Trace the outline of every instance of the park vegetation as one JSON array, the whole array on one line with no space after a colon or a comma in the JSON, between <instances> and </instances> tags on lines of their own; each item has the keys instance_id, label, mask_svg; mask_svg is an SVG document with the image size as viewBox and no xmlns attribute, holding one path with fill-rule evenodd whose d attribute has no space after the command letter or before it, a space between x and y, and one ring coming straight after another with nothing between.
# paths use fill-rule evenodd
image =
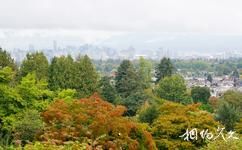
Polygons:
<instances>
[{"instance_id":1,"label":"park vegetation","mask_svg":"<svg viewBox=\"0 0 242 150\"><path fill-rule=\"evenodd\" d=\"M142 150L205 149L215 150L242 149L241 137L242 133L242 93L235 91L227 91L220 97L211 97L209 87L197 87L187 88L182 71L212 70L214 66L220 66L215 73L220 74L231 74L239 77L239 70L242 66L241 61L232 62L232 66L223 62L219 64L215 63L213 67L200 60L190 63L185 61L163 58L158 62L142 58L138 60L107 60L102 63L96 60L92 60L86 55L73 58L70 55L55 57L49 61L43 52L28 53L21 64L17 64L7 51L0 48L0 149L51 150L59 149L64 150L95 150L110 149ZM235 131L239 140L224 142L222 138L214 141L198 138L198 140L185 140L181 137L186 131L195 128L199 131L206 129L215 134L218 127L225 127L224 135L230 131Z\"/></svg>"}]
</instances>

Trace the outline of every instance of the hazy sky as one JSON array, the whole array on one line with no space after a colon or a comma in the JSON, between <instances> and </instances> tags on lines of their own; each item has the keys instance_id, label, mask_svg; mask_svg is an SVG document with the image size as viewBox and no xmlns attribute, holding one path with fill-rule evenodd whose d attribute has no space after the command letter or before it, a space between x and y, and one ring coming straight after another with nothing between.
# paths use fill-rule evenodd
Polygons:
<instances>
[{"instance_id":1,"label":"hazy sky","mask_svg":"<svg viewBox=\"0 0 242 150\"><path fill-rule=\"evenodd\" d=\"M49 40L57 38L83 42L94 42L102 40L106 40L114 36L124 35L138 33L144 33L155 34L159 33L184 34L220 35L242 35L242 0L0 0L0 44L8 46L12 44L16 44L16 39L26 39L30 41L40 39L47 39Z\"/></svg>"}]
</instances>

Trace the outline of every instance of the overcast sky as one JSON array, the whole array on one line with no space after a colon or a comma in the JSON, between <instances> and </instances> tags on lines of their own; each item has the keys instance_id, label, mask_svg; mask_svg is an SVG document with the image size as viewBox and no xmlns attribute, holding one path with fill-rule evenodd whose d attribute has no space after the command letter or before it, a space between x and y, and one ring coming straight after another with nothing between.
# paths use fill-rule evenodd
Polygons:
<instances>
[{"instance_id":1,"label":"overcast sky","mask_svg":"<svg viewBox=\"0 0 242 150\"><path fill-rule=\"evenodd\" d=\"M242 0L0 0L0 41L2 45L11 45L11 41L18 39L33 39L40 38L53 39L59 37L66 38L70 40L79 40L82 42L94 42L100 40L104 40L116 36L133 33L151 33L192 34L215 35L242 35Z\"/></svg>"}]
</instances>

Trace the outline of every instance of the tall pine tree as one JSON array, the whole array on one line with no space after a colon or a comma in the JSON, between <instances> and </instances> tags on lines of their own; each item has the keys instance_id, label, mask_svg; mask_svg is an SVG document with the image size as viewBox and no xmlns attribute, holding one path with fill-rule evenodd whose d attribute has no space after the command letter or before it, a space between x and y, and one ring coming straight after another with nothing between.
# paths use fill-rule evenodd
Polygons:
<instances>
[{"instance_id":1,"label":"tall pine tree","mask_svg":"<svg viewBox=\"0 0 242 150\"><path fill-rule=\"evenodd\" d=\"M117 94L115 89L111 83L111 78L107 76L104 76L100 81L100 93L103 98L104 99L111 103L114 103L117 97Z\"/></svg>"},{"instance_id":2,"label":"tall pine tree","mask_svg":"<svg viewBox=\"0 0 242 150\"><path fill-rule=\"evenodd\" d=\"M77 69L76 75L75 78L76 83L75 88L79 94L80 97L87 97L91 95L95 92L97 91L98 83L98 73L97 73L95 68L91 61L91 59L86 55L82 57L80 57L78 58L76 63L75 64L75 69Z\"/></svg>"},{"instance_id":3,"label":"tall pine tree","mask_svg":"<svg viewBox=\"0 0 242 150\"><path fill-rule=\"evenodd\" d=\"M24 59L21 65L20 72L20 77L23 77L30 73L35 72L37 79L37 80L46 79L47 79L48 75L48 65L49 67L48 61L46 57L43 52L37 52L35 53L29 53L26 55L26 59Z\"/></svg>"},{"instance_id":4,"label":"tall pine tree","mask_svg":"<svg viewBox=\"0 0 242 150\"><path fill-rule=\"evenodd\" d=\"M74 65L74 61L72 57L70 56L64 57L66 56L62 56L60 57L54 57L51 62L49 69L49 87L51 90L66 89L71 88L69 89L75 88L75 84L77 84L74 77L76 76L75 66Z\"/></svg>"},{"instance_id":5,"label":"tall pine tree","mask_svg":"<svg viewBox=\"0 0 242 150\"><path fill-rule=\"evenodd\" d=\"M122 98L126 98L132 94L133 94L141 89L141 83L139 82L139 78L137 74L135 69L134 68L132 63L128 60L123 60L123 61L118 68L117 74L115 80L116 81L115 86L117 91L120 95Z\"/></svg>"},{"instance_id":6,"label":"tall pine tree","mask_svg":"<svg viewBox=\"0 0 242 150\"><path fill-rule=\"evenodd\" d=\"M14 70L16 70L16 65L13 58L11 58L11 55L5 50L3 50L0 46L0 68L9 67L13 69Z\"/></svg>"},{"instance_id":7,"label":"tall pine tree","mask_svg":"<svg viewBox=\"0 0 242 150\"><path fill-rule=\"evenodd\" d=\"M151 76L152 66L151 62L150 62L142 57L141 56L139 60L138 73L139 77L143 88L146 88L150 87L151 83Z\"/></svg>"},{"instance_id":8,"label":"tall pine tree","mask_svg":"<svg viewBox=\"0 0 242 150\"><path fill-rule=\"evenodd\" d=\"M160 62L156 68L155 72L156 82L157 83L162 79L165 77L170 76L173 74L174 74L175 70L175 68L170 59L171 58L168 58L164 57Z\"/></svg>"}]
</instances>

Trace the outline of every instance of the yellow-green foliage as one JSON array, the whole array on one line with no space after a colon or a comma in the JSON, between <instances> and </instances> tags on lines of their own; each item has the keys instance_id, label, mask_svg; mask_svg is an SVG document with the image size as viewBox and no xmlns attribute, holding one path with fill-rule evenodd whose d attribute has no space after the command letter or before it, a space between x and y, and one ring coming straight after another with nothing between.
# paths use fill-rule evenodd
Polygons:
<instances>
[{"instance_id":1,"label":"yellow-green foliage","mask_svg":"<svg viewBox=\"0 0 242 150\"><path fill-rule=\"evenodd\" d=\"M236 140L232 139L225 142L224 140L220 139L221 140L216 140L211 142L205 147L200 150L241 150L242 148L242 142L241 138L238 140Z\"/></svg>"},{"instance_id":2,"label":"yellow-green foliage","mask_svg":"<svg viewBox=\"0 0 242 150\"><path fill-rule=\"evenodd\" d=\"M73 100L73 98L77 95L77 91L74 89L65 89L61 90L59 93L58 91L57 98L57 99L61 99L69 101L67 100Z\"/></svg>"},{"instance_id":3,"label":"yellow-green foliage","mask_svg":"<svg viewBox=\"0 0 242 150\"><path fill-rule=\"evenodd\" d=\"M57 145L45 143L35 142L37 143L31 144L27 144L24 148L24 150L87 150L88 148L87 143L71 142L67 143L64 145Z\"/></svg>"},{"instance_id":4,"label":"yellow-green foliage","mask_svg":"<svg viewBox=\"0 0 242 150\"><path fill-rule=\"evenodd\" d=\"M177 103L171 102L165 102L160 108L160 115L157 119L152 125L152 134L154 139L155 139L158 149L195 149L196 147L200 147L206 145L206 142L200 137L199 136L197 140L191 141L185 141L183 138L179 137L185 133L187 128L190 130L197 127L198 133L198 135L200 131L204 129L208 129L210 131L208 132L213 132L217 129L218 123L214 120L212 115L207 112L199 110L199 105L197 104L189 105L185 106Z\"/></svg>"},{"instance_id":5,"label":"yellow-green foliage","mask_svg":"<svg viewBox=\"0 0 242 150\"><path fill-rule=\"evenodd\" d=\"M235 127L236 134L237 133L242 135L242 119L241 117L240 122L237 123Z\"/></svg>"}]
</instances>

